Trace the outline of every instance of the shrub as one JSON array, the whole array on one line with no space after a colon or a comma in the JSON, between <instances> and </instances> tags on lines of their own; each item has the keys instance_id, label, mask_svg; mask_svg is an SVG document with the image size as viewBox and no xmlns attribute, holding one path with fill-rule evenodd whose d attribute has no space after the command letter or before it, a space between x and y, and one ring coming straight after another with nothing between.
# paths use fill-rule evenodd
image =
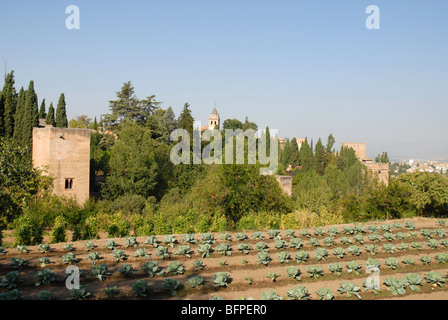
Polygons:
<instances>
[{"instance_id":1,"label":"shrub","mask_svg":"<svg viewBox=\"0 0 448 320\"><path fill-rule=\"evenodd\" d=\"M16 229L15 235L16 239L15 240L14 246L21 245L37 245L41 243L43 239L43 231L42 224L34 218L33 219L27 215L23 215L15 221L15 231Z\"/></svg>"}]
</instances>

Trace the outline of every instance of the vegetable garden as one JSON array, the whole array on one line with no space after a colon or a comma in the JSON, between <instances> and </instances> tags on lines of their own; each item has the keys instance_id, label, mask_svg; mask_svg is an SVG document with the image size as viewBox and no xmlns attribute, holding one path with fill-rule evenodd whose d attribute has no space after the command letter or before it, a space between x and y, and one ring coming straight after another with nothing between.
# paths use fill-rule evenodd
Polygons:
<instances>
[{"instance_id":1,"label":"vegetable garden","mask_svg":"<svg viewBox=\"0 0 448 320\"><path fill-rule=\"evenodd\" d=\"M303 230L278 230L157 236L117 239L106 239L26 247L22 246L0 249L0 299L58 299L125 299L190 299L197 300L220 299L230 300L243 299L296 300L365 299L413 298L430 294L448 298L448 238L444 219L419 219L376 222L361 224L332 226ZM66 289L67 277L74 277L66 271L79 269L79 289Z\"/></svg>"}]
</instances>

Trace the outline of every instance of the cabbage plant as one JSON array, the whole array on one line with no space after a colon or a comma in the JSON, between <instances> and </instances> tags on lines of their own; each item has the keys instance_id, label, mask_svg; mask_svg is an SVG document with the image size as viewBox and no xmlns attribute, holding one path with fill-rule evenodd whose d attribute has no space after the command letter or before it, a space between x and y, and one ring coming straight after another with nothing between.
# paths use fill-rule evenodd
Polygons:
<instances>
[{"instance_id":1,"label":"cabbage plant","mask_svg":"<svg viewBox=\"0 0 448 320\"><path fill-rule=\"evenodd\" d=\"M406 222L405 226L408 230L412 231L416 229L416 228L415 224L411 221L407 222Z\"/></svg>"},{"instance_id":2,"label":"cabbage plant","mask_svg":"<svg viewBox=\"0 0 448 320\"><path fill-rule=\"evenodd\" d=\"M328 229L328 235L331 237L336 237L339 233L339 232L337 227L332 227Z\"/></svg>"},{"instance_id":3,"label":"cabbage plant","mask_svg":"<svg viewBox=\"0 0 448 320\"><path fill-rule=\"evenodd\" d=\"M287 245L286 241L282 240L274 240L274 244L276 249L283 250L287 247Z\"/></svg>"},{"instance_id":4,"label":"cabbage plant","mask_svg":"<svg viewBox=\"0 0 448 320\"><path fill-rule=\"evenodd\" d=\"M106 241L105 245L106 249L111 250L113 250L118 247L118 244L113 240L109 240L107 241Z\"/></svg>"},{"instance_id":5,"label":"cabbage plant","mask_svg":"<svg viewBox=\"0 0 448 320\"><path fill-rule=\"evenodd\" d=\"M88 252L96 248L96 247L93 241L89 241L85 243L85 248L87 252Z\"/></svg>"},{"instance_id":6,"label":"cabbage plant","mask_svg":"<svg viewBox=\"0 0 448 320\"><path fill-rule=\"evenodd\" d=\"M427 274L425 274L425 278L426 282L435 286L439 286L441 287L446 281L446 280L439 272L435 271L431 271Z\"/></svg>"},{"instance_id":7,"label":"cabbage plant","mask_svg":"<svg viewBox=\"0 0 448 320\"><path fill-rule=\"evenodd\" d=\"M362 267L362 265L357 261L351 261L347 263L346 264L347 272L350 274L360 275Z\"/></svg>"},{"instance_id":8,"label":"cabbage plant","mask_svg":"<svg viewBox=\"0 0 448 320\"><path fill-rule=\"evenodd\" d=\"M290 229L291 230L286 230L285 232L285 236L289 238L295 238L295 231Z\"/></svg>"},{"instance_id":9,"label":"cabbage plant","mask_svg":"<svg viewBox=\"0 0 448 320\"><path fill-rule=\"evenodd\" d=\"M140 279L133 283L131 288L132 288L133 293L138 297L147 297L149 290L148 281L144 281Z\"/></svg>"},{"instance_id":10,"label":"cabbage plant","mask_svg":"<svg viewBox=\"0 0 448 320\"><path fill-rule=\"evenodd\" d=\"M287 277L291 279L298 280L296 281L301 281L301 272L299 268L295 266L291 266L286 269L286 271L288 275Z\"/></svg>"},{"instance_id":11,"label":"cabbage plant","mask_svg":"<svg viewBox=\"0 0 448 320\"><path fill-rule=\"evenodd\" d=\"M345 252L344 248L338 247L333 250L333 255L337 256L336 257L341 259L344 258Z\"/></svg>"},{"instance_id":12,"label":"cabbage plant","mask_svg":"<svg viewBox=\"0 0 448 320\"><path fill-rule=\"evenodd\" d=\"M257 258L259 263L265 265L263 266L267 266L272 260L270 257L269 253L265 252L258 252L257 254Z\"/></svg>"},{"instance_id":13,"label":"cabbage plant","mask_svg":"<svg viewBox=\"0 0 448 320\"><path fill-rule=\"evenodd\" d=\"M339 263L330 263L328 267L330 272L333 274L336 274L339 278L342 275L343 269L342 265Z\"/></svg>"},{"instance_id":14,"label":"cabbage plant","mask_svg":"<svg viewBox=\"0 0 448 320\"><path fill-rule=\"evenodd\" d=\"M321 228L317 228L314 230L314 234L317 236L321 237L325 235L325 230L324 230Z\"/></svg>"},{"instance_id":15,"label":"cabbage plant","mask_svg":"<svg viewBox=\"0 0 448 320\"><path fill-rule=\"evenodd\" d=\"M308 292L308 289L300 285L299 286L291 289L287 291L287 294L290 300L309 300L310 298L310 296Z\"/></svg>"},{"instance_id":16,"label":"cabbage plant","mask_svg":"<svg viewBox=\"0 0 448 320\"><path fill-rule=\"evenodd\" d=\"M263 240L265 239L263 233L261 231L257 231L253 233L251 237L252 239L257 240Z\"/></svg>"},{"instance_id":17,"label":"cabbage plant","mask_svg":"<svg viewBox=\"0 0 448 320\"><path fill-rule=\"evenodd\" d=\"M189 245L180 245L179 247L178 245L178 250L173 254L178 255L184 256L190 258L193 252L190 247Z\"/></svg>"},{"instance_id":18,"label":"cabbage plant","mask_svg":"<svg viewBox=\"0 0 448 320\"><path fill-rule=\"evenodd\" d=\"M352 282L342 282L341 281L340 286L337 290L338 292L342 294L346 294L349 299L352 296L350 295L354 295L359 299L361 299L361 296L357 293L361 291L361 287Z\"/></svg>"},{"instance_id":19,"label":"cabbage plant","mask_svg":"<svg viewBox=\"0 0 448 320\"><path fill-rule=\"evenodd\" d=\"M38 262L39 262L41 267L44 268L49 264L52 263L50 259L47 257L40 257L39 259L38 257Z\"/></svg>"},{"instance_id":20,"label":"cabbage plant","mask_svg":"<svg viewBox=\"0 0 448 320\"><path fill-rule=\"evenodd\" d=\"M246 234L242 233L237 233L235 236L238 241L244 241L248 240L248 236Z\"/></svg>"},{"instance_id":21,"label":"cabbage plant","mask_svg":"<svg viewBox=\"0 0 448 320\"><path fill-rule=\"evenodd\" d=\"M367 236L369 241L374 242L380 242L380 239L378 234L374 233L373 233L371 234L370 234Z\"/></svg>"},{"instance_id":22,"label":"cabbage plant","mask_svg":"<svg viewBox=\"0 0 448 320\"><path fill-rule=\"evenodd\" d=\"M177 240L175 237L176 236L168 235L164 237L164 242L165 244L171 246L169 247L174 248L178 241Z\"/></svg>"},{"instance_id":23,"label":"cabbage plant","mask_svg":"<svg viewBox=\"0 0 448 320\"><path fill-rule=\"evenodd\" d=\"M416 292L420 291L419 285L420 286L424 285L423 284L423 280L418 274L414 273L410 273L405 276L404 281L407 287L408 286L409 287L411 291Z\"/></svg>"},{"instance_id":24,"label":"cabbage plant","mask_svg":"<svg viewBox=\"0 0 448 320\"><path fill-rule=\"evenodd\" d=\"M317 295L319 300L332 300L334 299L334 295L331 290L330 288L325 287L323 288L319 288L316 292Z\"/></svg>"},{"instance_id":25,"label":"cabbage plant","mask_svg":"<svg viewBox=\"0 0 448 320\"><path fill-rule=\"evenodd\" d=\"M289 252L283 251L282 251L278 253L277 256L278 259L281 264L286 263L284 262L289 263L291 261L291 257Z\"/></svg>"},{"instance_id":26,"label":"cabbage plant","mask_svg":"<svg viewBox=\"0 0 448 320\"><path fill-rule=\"evenodd\" d=\"M158 276L162 276L164 275L164 271L163 270L159 265L157 261L147 261L142 267L141 269L145 272L146 272L149 277L152 278L156 275Z\"/></svg>"},{"instance_id":27,"label":"cabbage plant","mask_svg":"<svg viewBox=\"0 0 448 320\"><path fill-rule=\"evenodd\" d=\"M212 248L211 244L200 244L198 248L198 252L202 257L203 258L210 257L210 256L212 252Z\"/></svg>"},{"instance_id":28,"label":"cabbage plant","mask_svg":"<svg viewBox=\"0 0 448 320\"><path fill-rule=\"evenodd\" d=\"M214 276L213 285L216 287L227 287L229 284L231 279L227 272L217 272L219 273L215 273Z\"/></svg>"},{"instance_id":29,"label":"cabbage plant","mask_svg":"<svg viewBox=\"0 0 448 320\"><path fill-rule=\"evenodd\" d=\"M392 269L393 270L395 270L397 268L398 264L398 260L396 258L390 257L392 258L386 258L385 263L385 265Z\"/></svg>"},{"instance_id":30,"label":"cabbage plant","mask_svg":"<svg viewBox=\"0 0 448 320\"><path fill-rule=\"evenodd\" d=\"M305 262L309 260L310 258L310 256L307 251L300 251L296 253L295 254L295 258L297 262L298 263Z\"/></svg>"},{"instance_id":31,"label":"cabbage plant","mask_svg":"<svg viewBox=\"0 0 448 320\"><path fill-rule=\"evenodd\" d=\"M430 264L432 260L433 259L429 256L423 255L425 256L421 256L420 259L420 260L423 264L424 265L430 265Z\"/></svg>"},{"instance_id":32,"label":"cabbage plant","mask_svg":"<svg viewBox=\"0 0 448 320\"><path fill-rule=\"evenodd\" d=\"M23 282L24 281L20 278L19 273L18 271L14 271L7 273L3 278L1 284L0 282L0 286L5 287L9 290L16 288L19 283Z\"/></svg>"},{"instance_id":33,"label":"cabbage plant","mask_svg":"<svg viewBox=\"0 0 448 320\"><path fill-rule=\"evenodd\" d=\"M187 284L192 288L195 288L201 286L201 287L204 286L204 278L200 276L193 276L187 280Z\"/></svg>"},{"instance_id":34,"label":"cabbage plant","mask_svg":"<svg viewBox=\"0 0 448 320\"><path fill-rule=\"evenodd\" d=\"M280 231L278 230L269 230L268 233L270 239L275 239L280 240L281 238Z\"/></svg>"},{"instance_id":35,"label":"cabbage plant","mask_svg":"<svg viewBox=\"0 0 448 320\"><path fill-rule=\"evenodd\" d=\"M366 246L365 244L365 249L367 253L369 253L373 256L375 256L378 252L378 246L376 245L371 244L367 244Z\"/></svg>"},{"instance_id":36,"label":"cabbage plant","mask_svg":"<svg viewBox=\"0 0 448 320\"><path fill-rule=\"evenodd\" d=\"M135 270L132 266L132 265L125 263L124 262L118 270L120 273L121 274L125 276L129 276L137 274L137 270Z\"/></svg>"},{"instance_id":37,"label":"cabbage plant","mask_svg":"<svg viewBox=\"0 0 448 320\"><path fill-rule=\"evenodd\" d=\"M328 251L326 249L322 248L317 248L315 251L315 259L318 261L323 261L328 259Z\"/></svg>"},{"instance_id":38,"label":"cabbage plant","mask_svg":"<svg viewBox=\"0 0 448 320\"><path fill-rule=\"evenodd\" d=\"M269 247L267 243L262 241L263 242L260 242L256 243L255 247L257 251L268 251Z\"/></svg>"},{"instance_id":39,"label":"cabbage plant","mask_svg":"<svg viewBox=\"0 0 448 320\"><path fill-rule=\"evenodd\" d=\"M214 244L216 241L213 234L209 233L205 233L201 235L201 240L203 244Z\"/></svg>"},{"instance_id":40,"label":"cabbage plant","mask_svg":"<svg viewBox=\"0 0 448 320\"><path fill-rule=\"evenodd\" d=\"M149 259L150 258L150 254L147 254L146 249L147 248L139 248L135 251L134 256L134 257L139 258Z\"/></svg>"},{"instance_id":41,"label":"cabbage plant","mask_svg":"<svg viewBox=\"0 0 448 320\"><path fill-rule=\"evenodd\" d=\"M348 251L351 255L358 256L362 253L362 252L361 248L355 245L353 245L348 247Z\"/></svg>"},{"instance_id":42,"label":"cabbage plant","mask_svg":"<svg viewBox=\"0 0 448 320\"><path fill-rule=\"evenodd\" d=\"M115 249L112 252L113 259L117 262L121 260L126 260L127 258L127 256L123 250Z\"/></svg>"},{"instance_id":43,"label":"cabbage plant","mask_svg":"<svg viewBox=\"0 0 448 320\"><path fill-rule=\"evenodd\" d=\"M232 249L230 245L226 243L222 243L217 246L216 246L215 250L221 254L222 255L227 256L231 256L232 254Z\"/></svg>"},{"instance_id":44,"label":"cabbage plant","mask_svg":"<svg viewBox=\"0 0 448 320\"><path fill-rule=\"evenodd\" d=\"M156 249L156 255L162 259L162 260L169 259L170 259L170 254L168 248L164 246L158 246Z\"/></svg>"},{"instance_id":45,"label":"cabbage plant","mask_svg":"<svg viewBox=\"0 0 448 320\"><path fill-rule=\"evenodd\" d=\"M321 266L308 266L306 269L306 270L312 279L317 279L323 276L323 271Z\"/></svg>"},{"instance_id":46,"label":"cabbage plant","mask_svg":"<svg viewBox=\"0 0 448 320\"><path fill-rule=\"evenodd\" d=\"M392 278L385 279L384 284L389 287L389 289L393 296L394 295L402 295L406 294L406 290L405 289L407 285L405 281L400 279L394 278L396 277L390 277Z\"/></svg>"},{"instance_id":47,"label":"cabbage plant","mask_svg":"<svg viewBox=\"0 0 448 320\"><path fill-rule=\"evenodd\" d=\"M136 238L132 236L133 237L126 238L125 241L125 248L136 247L140 246L139 245L139 243L138 243Z\"/></svg>"},{"instance_id":48,"label":"cabbage plant","mask_svg":"<svg viewBox=\"0 0 448 320\"><path fill-rule=\"evenodd\" d=\"M275 290L271 291L266 291L261 294L261 300L283 300L283 298L281 296L277 295Z\"/></svg>"},{"instance_id":49,"label":"cabbage plant","mask_svg":"<svg viewBox=\"0 0 448 320\"><path fill-rule=\"evenodd\" d=\"M40 244L39 247L39 251L42 253L46 253L50 251L51 251L50 245L48 244Z\"/></svg>"},{"instance_id":50,"label":"cabbage plant","mask_svg":"<svg viewBox=\"0 0 448 320\"><path fill-rule=\"evenodd\" d=\"M244 254L249 254L249 252L251 249L250 245L246 243L240 243L242 244L238 244L237 249L239 251Z\"/></svg>"},{"instance_id":51,"label":"cabbage plant","mask_svg":"<svg viewBox=\"0 0 448 320\"><path fill-rule=\"evenodd\" d=\"M150 245L156 248L157 248L160 242L158 241L156 236L150 236L146 238L144 243L148 245Z\"/></svg>"},{"instance_id":52,"label":"cabbage plant","mask_svg":"<svg viewBox=\"0 0 448 320\"><path fill-rule=\"evenodd\" d=\"M176 262L172 262L168 267L167 266L166 273L174 274L172 275L184 274L186 270L185 269L183 265L179 262L175 261Z\"/></svg>"},{"instance_id":53,"label":"cabbage plant","mask_svg":"<svg viewBox=\"0 0 448 320\"><path fill-rule=\"evenodd\" d=\"M195 236L194 234L185 234L182 239L184 243L195 244L197 243L197 239L196 241Z\"/></svg>"},{"instance_id":54,"label":"cabbage plant","mask_svg":"<svg viewBox=\"0 0 448 320\"><path fill-rule=\"evenodd\" d=\"M106 280L106 276L110 276L112 274L109 270L108 266L104 264L100 264L102 265L94 265L91 270L91 274L95 277L99 279L100 281L104 281Z\"/></svg>"},{"instance_id":55,"label":"cabbage plant","mask_svg":"<svg viewBox=\"0 0 448 320\"><path fill-rule=\"evenodd\" d=\"M383 250L391 254L393 254L394 253L396 248L392 244L386 243L388 244L383 244L382 246Z\"/></svg>"},{"instance_id":56,"label":"cabbage plant","mask_svg":"<svg viewBox=\"0 0 448 320\"><path fill-rule=\"evenodd\" d=\"M415 261L414 260L412 257L404 257L401 262L402 262L404 265L409 266L415 265Z\"/></svg>"},{"instance_id":57,"label":"cabbage plant","mask_svg":"<svg viewBox=\"0 0 448 320\"><path fill-rule=\"evenodd\" d=\"M352 244L352 240L349 238L345 236L340 239L340 240L342 244L346 245L350 245Z\"/></svg>"},{"instance_id":58,"label":"cabbage plant","mask_svg":"<svg viewBox=\"0 0 448 320\"><path fill-rule=\"evenodd\" d=\"M301 239L297 238L292 238L290 241L289 247L290 246L291 248L300 249L303 245L303 243Z\"/></svg>"},{"instance_id":59,"label":"cabbage plant","mask_svg":"<svg viewBox=\"0 0 448 320\"><path fill-rule=\"evenodd\" d=\"M330 237L326 237L324 240L324 244L328 247L330 247L334 245L335 243L335 242L334 238Z\"/></svg>"}]
</instances>

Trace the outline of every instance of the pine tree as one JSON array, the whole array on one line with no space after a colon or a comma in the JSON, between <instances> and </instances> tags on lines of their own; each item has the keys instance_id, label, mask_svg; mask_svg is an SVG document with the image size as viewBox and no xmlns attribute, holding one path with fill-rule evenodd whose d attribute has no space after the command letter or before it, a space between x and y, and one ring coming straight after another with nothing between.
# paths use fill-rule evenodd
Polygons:
<instances>
[{"instance_id":1,"label":"pine tree","mask_svg":"<svg viewBox=\"0 0 448 320\"><path fill-rule=\"evenodd\" d=\"M26 92L23 87L22 87L19 92L17 100L16 110L15 114L14 129L13 139L15 140L17 144L21 145L22 135L22 131L23 127L22 124L24 120L23 119L25 115L25 106Z\"/></svg>"},{"instance_id":2,"label":"pine tree","mask_svg":"<svg viewBox=\"0 0 448 320\"><path fill-rule=\"evenodd\" d=\"M56 113L56 127L59 128L68 128L68 122L66 110L66 105L65 96L63 92L60 96L57 106Z\"/></svg>"},{"instance_id":3,"label":"pine tree","mask_svg":"<svg viewBox=\"0 0 448 320\"><path fill-rule=\"evenodd\" d=\"M94 120L93 126L93 130L98 131L98 126L97 117L95 117Z\"/></svg>"},{"instance_id":4,"label":"pine tree","mask_svg":"<svg viewBox=\"0 0 448 320\"><path fill-rule=\"evenodd\" d=\"M192 113L190 109L190 105L187 103L185 103L183 110L180 115L178 121L178 127L187 131L190 135L190 140L192 143L193 139L193 129L194 119L192 115Z\"/></svg>"},{"instance_id":5,"label":"pine tree","mask_svg":"<svg viewBox=\"0 0 448 320\"><path fill-rule=\"evenodd\" d=\"M300 165L300 156L299 149L297 141L298 140L294 137L291 141L290 146L291 150L290 152L289 163L292 167L294 169L295 167Z\"/></svg>"},{"instance_id":6,"label":"pine tree","mask_svg":"<svg viewBox=\"0 0 448 320\"><path fill-rule=\"evenodd\" d=\"M315 170L318 174L323 175L325 172L326 167L328 163L328 158L326 152L326 150L323 145L321 139L319 139L317 143L316 143L314 155L315 155Z\"/></svg>"},{"instance_id":7,"label":"pine tree","mask_svg":"<svg viewBox=\"0 0 448 320\"><path fill-rule=\"evenodd\" d=\"M43 99L39 110L39 119L46 119L47 115L46 110L46 106L45 99Z\"/></svg>"},{"instance_id":8,"label":"pine tree","mask_svg":"<svg viewBox=\"0 0 448 320\"><path fill-rule=\"evenodd\" d=\"M306 137L305 140L303 144L299 154L300 164L303 168L305 170L313 170L314 168L314 162L312 150L312 146L309 145L308 140Z\"/></svg>"},{"instance_id":9,"label":"pine tree","mask_svg":"<svg viewBox=\"0 0 448 320\"><path fill-rule=\"evenodd\" d=\"M53 103L51 103L49 109L48 108L48 113L46 119L46 125L50 125L54 126L56 125L55 116L55 110L53 106Z\"/></svg>"},{"instance_id":10,"label":"pine tree","mask_svg":"<svg viewBox=\"0 0 448 320\"><path fill-rule=\"evenodd\" d=\"M2 91L2 98L4 106L3 118L4 130L4 135L8 138L12 138L14 134L15 115L16 111L17 99L17 95L16 90L14 86L15 82L14 75L14 71L12 71L5 77L5 83L4 87Z\"/></svg>"},{"instance_id":11,"label":"pine tree","mask_svg":"<svg viewBox=\"0 0 448 320\"><path fill-rule=\"evenodd\" d=\"M270 155L270 150L271 136L270 132L269 127L266 127L266 132L265 130L266 138L266 154L268 158Z\"/></svg>"},{"instance_id":12,"label":"pine tree","mask_svg":"<svg viewBox=\"0 0 448 320\"><path fill-rule=\"evenodd\" d=\"M282 164L286 167L290 164L291 152L291 143L289 139L285 139L284 143L284 147L281 153L282 159Z\"/></svg>"}]
</instances>

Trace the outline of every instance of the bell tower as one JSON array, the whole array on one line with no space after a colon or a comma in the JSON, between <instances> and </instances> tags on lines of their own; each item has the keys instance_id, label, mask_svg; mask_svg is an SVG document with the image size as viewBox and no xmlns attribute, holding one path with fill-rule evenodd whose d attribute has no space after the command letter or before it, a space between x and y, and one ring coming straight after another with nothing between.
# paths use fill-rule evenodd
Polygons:
<instances>
[{"instance_id":1,"label":"bell tower","mask_svg":"<svg viewBox=\"0 0 448 320\"><path fill-rule=\"evenodd\" d=\"M216 127L217 127L219 131L220 127L220 117L218 112L216 108L217 107L215 107L212 112L209 118L209 129L212 130Z\"/></svg>"}]
</instances>

